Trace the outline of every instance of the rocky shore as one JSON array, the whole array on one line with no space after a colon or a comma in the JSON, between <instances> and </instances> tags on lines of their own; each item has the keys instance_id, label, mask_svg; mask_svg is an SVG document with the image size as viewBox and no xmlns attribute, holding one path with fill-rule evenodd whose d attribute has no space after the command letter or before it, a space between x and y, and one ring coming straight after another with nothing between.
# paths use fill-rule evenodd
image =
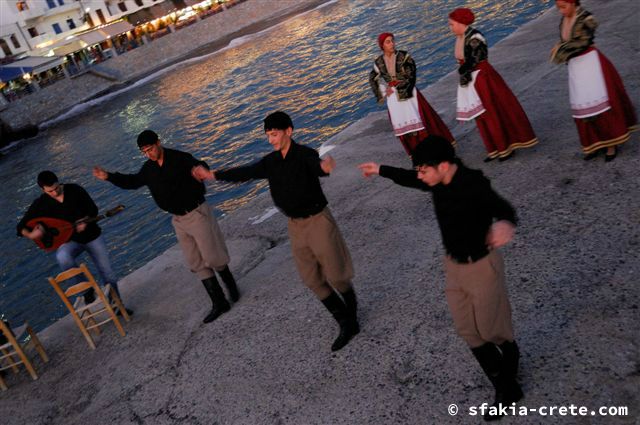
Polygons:
<instances>
[{"instance_id":1,"label":"rocky shore","mask_svg":"<svg viewBox=\"0 0 640 425\"><path fill-rule=\"evenodd\" d=\"M221 220L243 298L230 311L208 326L200 323L209 308L195 277L185 268L177 245L121 281L121 291L136 313L123 339L111 328L97 338L97 349L91 352L68 316L40 334L51 359L47 365L35 360L41 379L32 383L25 373L8 377L9 391L0 394L0 416L6 424L451 424L483 422L468 409L491 399L491 388L463 341L455 335L443 293L442 245L429 196L396 186L386 179L363 180L355 165L371 159L398 166L411 166L393 134L384 110L356 122L324 144L339 165L323 187L353 256L361 311L361 332L345 349L333 354L329 348L338 329L331 317L300 282L291 257L284 216L268 214L273 205L268 193ZM526 395L520 405L532 409L548 406L586 406L588 416L543 416L531 409L527 416L502 418L503 424L636 424L640 413L640 261L638 255L640 244L640 137L636 132L612 163L582 161L576 129L570 115L566 68L548 63L548 53L557 38L559 15L552 9L490 49L490 60L520 99L541 142L504 163L483 164L484 150L475 126L454 123L456 75L450 74L422 91L450 126L459 143L459 154L471 168L480 168L492 179L495 189L514 204L521 222L515 239L504 251L515 327L522 353L520 378ZM640 10L634 0L591 1L583 2L599 21L597 45L615 64L636 107L640 107L639 30ZM627 416L600 416L599 407L627 407ZM460 409L455 417L448 413L452 403Z\"/></svg>"}]
</instances>

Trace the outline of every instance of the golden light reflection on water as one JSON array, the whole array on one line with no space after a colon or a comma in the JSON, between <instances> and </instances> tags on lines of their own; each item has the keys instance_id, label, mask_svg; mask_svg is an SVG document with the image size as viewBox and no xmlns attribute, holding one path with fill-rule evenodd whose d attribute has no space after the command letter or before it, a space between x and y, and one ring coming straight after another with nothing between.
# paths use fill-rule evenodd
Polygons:
<instances>
[{"instance_id":1,"label":"golden light reflection on water","mask_svg":"<svg viewBox=\"0 0 640 425\"><path fill-rule=\"evenodd\" d=\"M150 127L155 112L161 105L151 102L147 102L143 99L134 99L119 112L119 116L122 120L122 126L126 133L132 134L136 134Z\"/></svg>"}]
</instances>

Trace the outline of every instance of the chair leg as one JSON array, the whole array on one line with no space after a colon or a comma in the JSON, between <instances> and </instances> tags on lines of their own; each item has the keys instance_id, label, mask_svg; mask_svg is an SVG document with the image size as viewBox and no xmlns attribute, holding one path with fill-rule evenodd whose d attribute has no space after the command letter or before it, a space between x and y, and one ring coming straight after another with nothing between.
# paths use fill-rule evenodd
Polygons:
<instances>
[{"instance_id":1,"label":"chair leg","mask_svg":"<svg viewBox=\"0 0 640 425\"><path fill-rule=\"evenodd\" d=\"M126 336L126 333L123 328L121 324L109 302L103 291L98 291L98 295L102 301L108 313L122 337Z\"/></svg>"},{"instance_id":2,"label":"chair leg","mask_svg":"<svg viewBox=\"0 0 640 425\"><path fill-rule=\"evenodd\" d=\"M19 371L17 364L20 364L14 360L13 355L10 355L9 351L6 349L2 349L2 353L5 355L7 360L11 365L12 370L14 374L17 374Z\"/></svg>"},{"instance_id":3,"label":"chair leg","mask_svg":"<svg viewBox=\"0 0 640 425\"><path fill-rule=\"evenodd\" d=\"M2 376L0 376L0 390L1 388L3 392L4 391L8 390L8 388Z\"/></svg>"},{"instance_id":4,"label":"chair leg","mask_svg":"<svg viewBox=\"0 0 640 425\"><path fill-rule=\"evenodd\" d=\"M87 330L83 322L75 311L72 308L71 313L71 314L73 318L86 340L88 344L93 351L96 347L94 342L91 336Z\"/></svg>"},{"instance_id":5,"label":"chair leg","mask_svg":"<svg viewBox=\"0 0 640 425\"><path fill-rule=\"evenodd\" d=\"M115 311L114 313L112 308L110 314L111 315L115 325L122 337L126 336L126 333L119 320L115 313Z\"/></svg>"},{"instance_id":6,"label":"chair leg","mask_svg":"<svg viewBox=\"0 0 640 425\"><path fill-rule=\"evenodd\" d=\"M125 321L129 322L131 320L129 315L126 310L120 298L117 293L113 287L111 287L110 290L110 296L111 298L115 303L125 320Z\"/></svg>"},{"instance_id":7,"label":"chair leg","mask_svg":"<svg viewBox=\"0 0 640 425\"><path fill-rule=\"evenodd\" d=\"M16 352L20 358L23 364L31 376L33 380L37 380L38 376L29 359L25 354L21 346L17 346L19 347L15 347L16 351Z\"/></svg>"},{"instance_id":8,"label":"chair leg","mask_svg":"<svg viewBox=\"0 0 640 425\"><path fill-rule=\"evenodd\" d=\"M45 363L49 362L49 359L37 335L32 329L30 326L27 326L27 331L31 338L31 341L33 341L34 346L37 351L42 359Z\"/></svg>"}]
</instances>

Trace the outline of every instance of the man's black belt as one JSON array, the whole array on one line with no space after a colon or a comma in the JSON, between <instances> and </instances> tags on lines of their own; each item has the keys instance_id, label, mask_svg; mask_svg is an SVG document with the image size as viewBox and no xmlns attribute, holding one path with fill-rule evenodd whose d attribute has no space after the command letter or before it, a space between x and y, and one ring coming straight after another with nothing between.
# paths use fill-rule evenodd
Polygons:
<instances>
[{"instance_id":1,"label":"man's black belt","mask_svg":"<svg viewBox=\"0 0 640 425\"><path fill-rule=\"evenodd\" d=\"M488 249L483 250L468 254L455 253L447 253L448 257L452 259L455 262L461 264L467 264L474 263L481 259L485 257L490 253Z\"/></svg>"},{"instance_id":2,"label":"man's black belt","mask_svg":"<svg viewBox=\"0 0 640 425\"><path fill-rule=\"evenodd\" d=\"M183 216L191 212L199 207L204 201L200 201L192 207L188 207L175 212L173 212L173 214L179 216Z\"/></svg>"},{"instance_id":3,"label":"man's black belt","mask_svg":"<svg viewBox=\"0 0 640 425\"><path fill-rule=\"evenodd\" d=\"M322 207L318 209L308 213L305 213L293 216L289 216L290 218L295 219L303 219L311 217L318 214L323 211L326 206L322 206Z\"/></svg>"}]
</instances>

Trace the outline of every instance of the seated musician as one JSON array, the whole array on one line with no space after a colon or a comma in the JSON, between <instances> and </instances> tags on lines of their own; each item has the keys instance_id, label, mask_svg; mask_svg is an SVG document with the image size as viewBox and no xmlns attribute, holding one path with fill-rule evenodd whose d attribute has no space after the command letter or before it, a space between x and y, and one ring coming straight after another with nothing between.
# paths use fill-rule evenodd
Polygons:
<instances>
[{"instance_id":1,"label":"seated musician","mask_svg":"<svg viewBox=\"0 0 640 425\"><path fill-rule=\"evenodd\" d=\"M77 266L76 259L84 251L88 252L97 268L103 285L110 284L119 296L118 279L112 268L104 238L101 234L101 230L96 222L82 222L83 219L97 216L98 208L90 196L81 186L71 183L61 184L55 174L50 171L42 171L37 178L37 182L43 193L31 205L17 226L17 235L36 241L40 241L47 237L45 228L40 223L30 228L28 223L35 218L52 218L66 221L73 224L74 228L69 240L60 245L56 251L56 259L60 267L64 271ZM85 303L89 304L96 299L92 288L83 294ZM127 314L134 314L127 308Z\"/></svg>"}]
</instances>

